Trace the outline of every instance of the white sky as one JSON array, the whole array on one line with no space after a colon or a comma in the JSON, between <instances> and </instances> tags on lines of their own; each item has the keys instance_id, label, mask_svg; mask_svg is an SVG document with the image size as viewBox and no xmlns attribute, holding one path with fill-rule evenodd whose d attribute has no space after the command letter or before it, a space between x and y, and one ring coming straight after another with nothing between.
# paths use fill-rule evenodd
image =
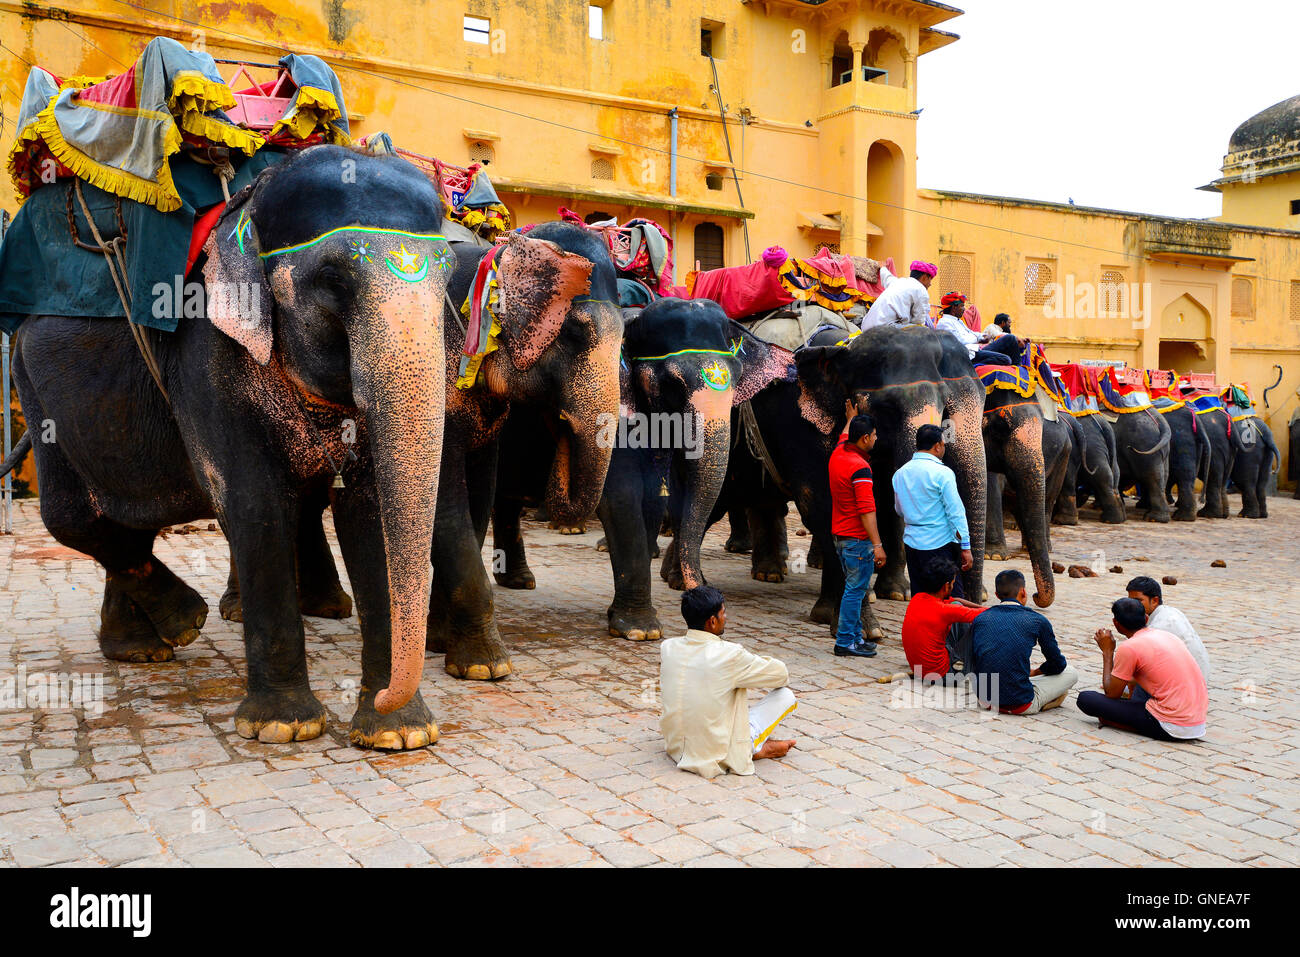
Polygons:
<instances>
[{"instance_id":1,"label":"white sky","mask_svg":"<svg viewBox=\"0 0 1300 957\"><path fill-rule=\"evenodd\" d=\"M1185 217L1212 217L1220 214L1220 196L1195 189L1217 178L1232 131L1250 116L1300 92L1300 4L1293 0L1082 0L944 0L967 13L938 27L959 34L962 40L919 59L918 186L1023 197Z\"/></svg>"}]
</instances>

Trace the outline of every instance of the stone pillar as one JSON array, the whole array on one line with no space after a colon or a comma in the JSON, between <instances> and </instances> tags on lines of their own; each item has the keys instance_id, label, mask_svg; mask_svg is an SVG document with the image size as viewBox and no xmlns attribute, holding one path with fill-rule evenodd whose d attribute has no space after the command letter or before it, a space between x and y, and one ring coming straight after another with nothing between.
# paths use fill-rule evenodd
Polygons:
<instances>
[{"instance_id":1,"label":"stone pillar","mask_svg":"<svg viewBox=\"0 0 1300 957\"><path fill-rule=\"evenodd\" d=\"M862 77L863 55L866 44L864 41L851 41L850 45L853 53L852 80L855 86L861 82Z\"/></svg>"}]
</instances>

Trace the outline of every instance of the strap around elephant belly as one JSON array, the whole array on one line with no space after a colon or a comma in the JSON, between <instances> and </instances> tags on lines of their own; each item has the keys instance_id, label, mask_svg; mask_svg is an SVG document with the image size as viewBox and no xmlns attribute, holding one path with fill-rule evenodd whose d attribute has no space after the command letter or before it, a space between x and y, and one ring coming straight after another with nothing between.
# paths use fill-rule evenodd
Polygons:
<instances>
[{"instance_id":1,"label":"strap around elephant belly","mask_svg":"<svg viewBox=\"0 0 1300 957\"><path fill-rule=\"evenodd\" d=\"M738 407L740 419L750 451L759 460L778 488L783 494L790 495L789 489L782 477L764 441L750 402L745 400Z\"/></svg>"}]
</instances>

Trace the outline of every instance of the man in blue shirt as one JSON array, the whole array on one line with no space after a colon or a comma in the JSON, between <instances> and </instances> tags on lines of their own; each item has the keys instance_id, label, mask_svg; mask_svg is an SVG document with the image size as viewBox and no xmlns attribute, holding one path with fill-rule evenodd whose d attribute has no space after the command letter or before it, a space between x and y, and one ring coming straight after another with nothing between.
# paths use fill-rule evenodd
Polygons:
<instances>
[{"instance_id":1,"label":"man in blue shirt","mask_svg":"<svg viewBox=\"0 0 1300 957\"><path fill-rule=\"evenodd\" d=\"M1003 714L1032 714L1060 706L1079 675L1060 652L1052 626L1046 617L1026 607L1028 599L1023 573L1006 569L995 578L995 591L1000 603L977 617L972 624L972 657L978 698L985 707L996 707ZM1042 665L1031 670L1031 654L1036 644L1040 648L1045 659Z\"/></svg>"},{"instance_id":2,"label":"man in blue shirt","mask_svg":"<svg viewBox=\"0 0 1300 957\"><path fill-rule=\"evenodd\" d=\"M904 540L911 593L916 594L925 569L931 558L942 554L957 563L963 572L973 567L967 518L956 484L955 474L942 461L946 449L941 427L928 423L918 429L916 439L917 451L911 460L895 472L892 482L895 494L895 509L905 522ZM952 593L959 598L965 598L960 574Z\"/></svg>"}]
</instances>

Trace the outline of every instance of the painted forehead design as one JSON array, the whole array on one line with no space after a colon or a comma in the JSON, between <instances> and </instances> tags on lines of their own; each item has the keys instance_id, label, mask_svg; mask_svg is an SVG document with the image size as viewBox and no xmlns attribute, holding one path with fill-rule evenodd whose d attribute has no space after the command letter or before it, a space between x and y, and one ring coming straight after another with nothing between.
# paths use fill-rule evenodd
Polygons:
<instances>
[{"instance_id":1,"label":"painted forehead design","mask_svg":"<svg viewBox=\"0 0 1300 957\"><path fill-rule=\"evenodd\" d=\"M332 229L306 242L259 253L259 257L264 260L276 256L299 251L312 246L340 233L360 233L374 235L385 235L436 242L446 242L445 236L438 234L420 234L407 231L372 227L353 226Z\"/></svg>"}]
</instances>

